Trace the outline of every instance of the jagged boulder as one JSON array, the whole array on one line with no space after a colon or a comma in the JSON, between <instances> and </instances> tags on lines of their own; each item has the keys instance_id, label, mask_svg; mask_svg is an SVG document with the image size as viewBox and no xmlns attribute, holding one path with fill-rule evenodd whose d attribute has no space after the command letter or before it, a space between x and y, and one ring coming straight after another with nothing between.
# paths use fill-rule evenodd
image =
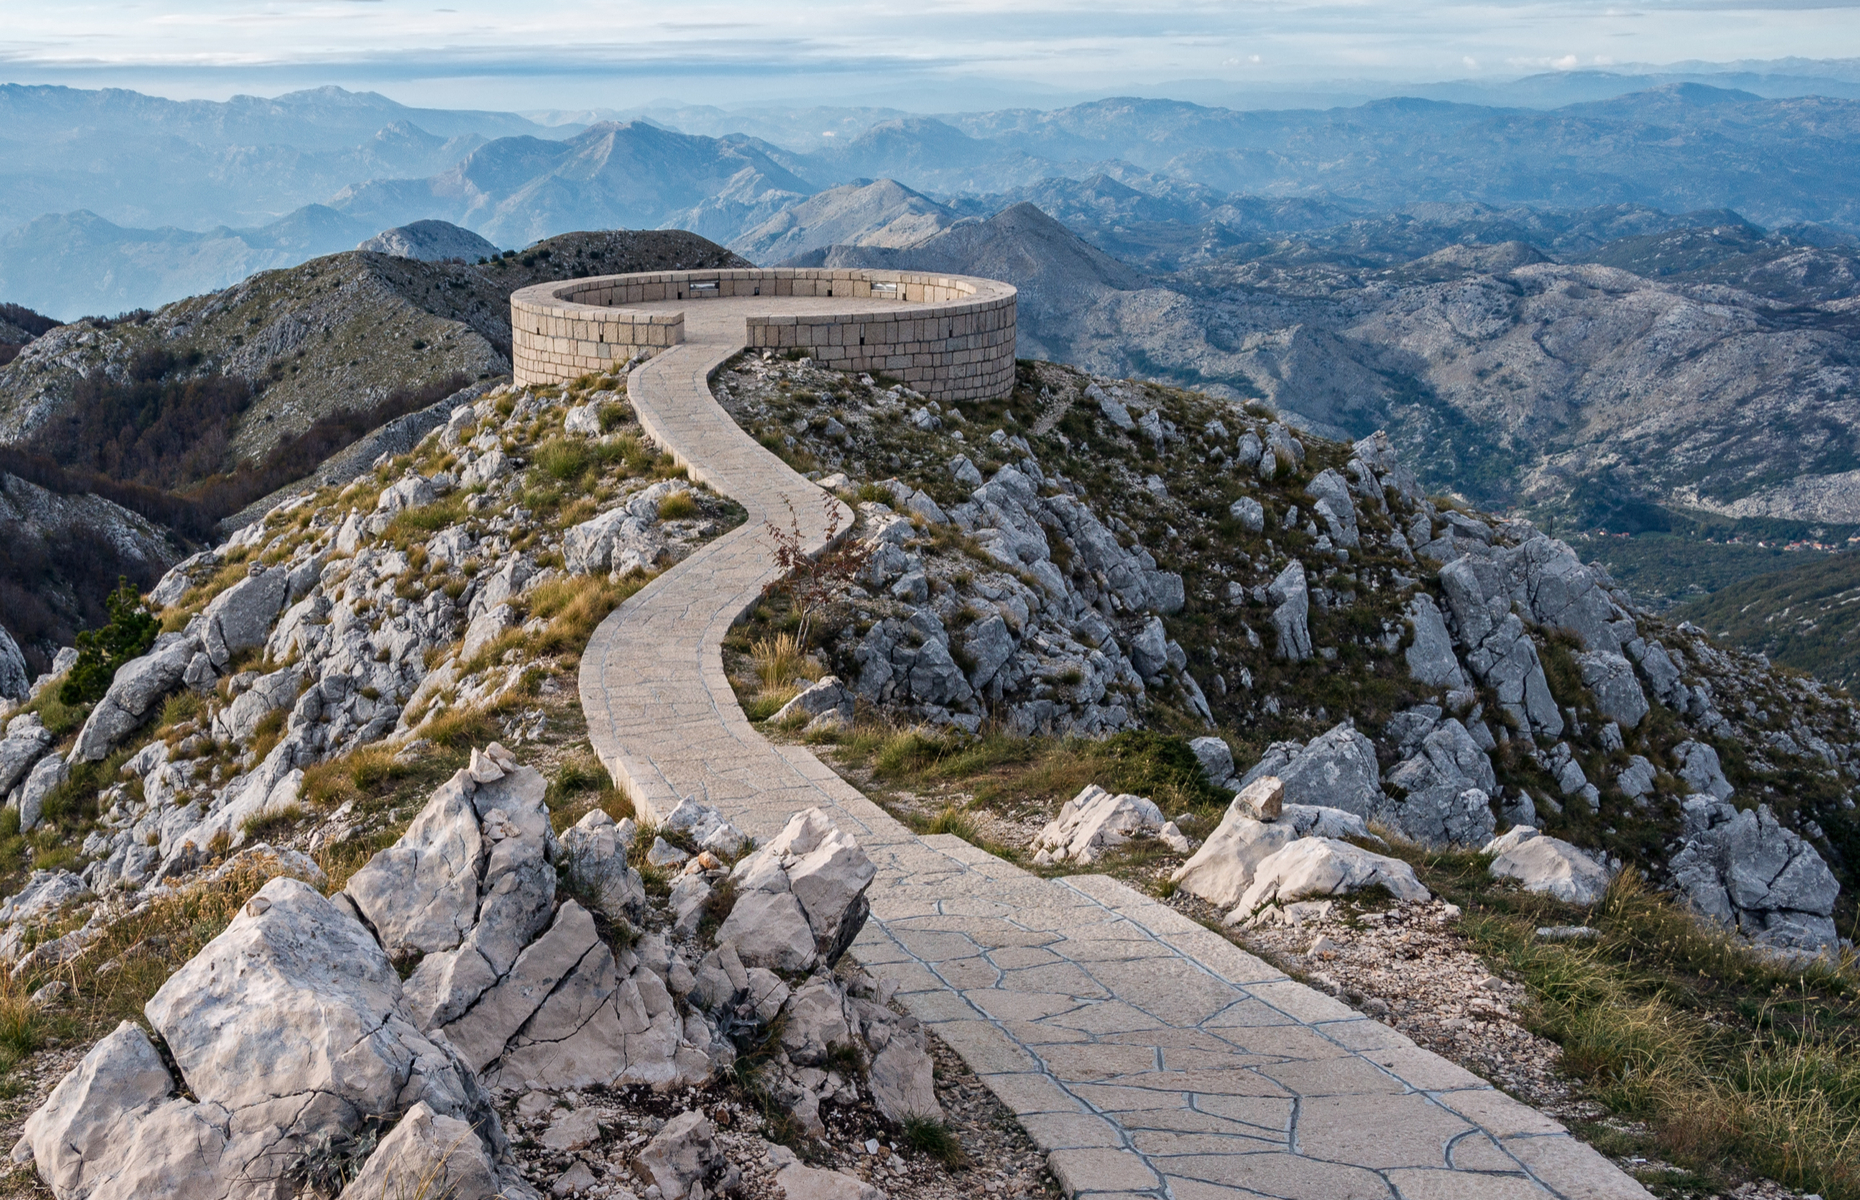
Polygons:
<instances>
[{"instance_id":1,"label":"jagged boulder","mask_svg":"<svg viewBox=\"0 0 1860 1200\"><path fill-rule=\"evenodd\" d=\"M560 837L562 857L568 877L575 886L593 899L598 908L610 918L638 917L646 902L643 880L627 860L637 835L637 825L629 818L617 823L604 811L594 808Z\"/></svg>"},{"instance_id":2,"label":"jagged boulder","mask_svg":"<svg viewBox=\"0 0 1860 1200\"><path fill-rule=\"evenodd\" d=\"M217 1199L253 1195L251 1180L285 1179L307 1147L353 1137L369 1122L391 1123L415 1106L456 1120L478 1143L485 1161L508 1165L507 1144L488 1096L447 1044L426 1038L409 1019L397 974L379 945L353 916L298 879L276 878L259 891L225 930L165 983L144 1009L181 1074L177 1081L139 1028L126 1023L92 1050L27 1123L25 1141L42 1175L62 1199L170 1195ZM499 1183L509 1195L535 1195L508 1169Z\"/></svg>"},{"instance_id":3,"label":"jagged boulder","mask_svg":"<svg viewBox=\"0 0 1860 1200\"><path fill-rule=\"evenodd\" d=\"M180 686L194 654L202 647L198 639L185 634L168 634L158 638L151 652L128 662L118 669L105 695L99 700L82 727L70 756L72 761L98 761L106 757L125 736L138 727L155 705Z\"/></svg>"},{"instance_id":4,"label":"jagged boulder","mask_svg":"<svg viewBox=\"0 0 1860 1200\"><path fill-rule=\"evenodd\" d=\"M1566 903L1586 907L1598 902L1608 888L1610 873L1591 856L1566 841L1543 835L1531 826L1519 826L1486 844L1484 852L1495 856L1488 869L1493 878L1516 880L1524 890L1551 896Z\"/></svg>"},{"instance_id":5,"label":"jagged boulder","mask_svg":"<svg viewBox=\"0 0 1860 1200\"><path fill-rule=\"evenodd\" d=\"M31 679L26 661L16 642L4 627L0 625L0 701L12 701L19 702L28 699L31 693Z\"/></svg>"},{"instance_id":6,"label":"jagged boulder","mask_svg":"<svg viewBox=\"0 0 1860 1200\"><path fill-rule=\"evenodd\" d=\"M1146 798L1130 794L1114 794L1096 785L1089 785L1064 805L1053 821L1048 823L1034 843L1036 864L1062 862L1093 863L1110 850L1135 838L1159 834L1165 822L1159 807Z\"/></svg>"},{"instance_id":7,"label":"jagged boulder","mask_svg":"<svg viewBox=\"0 0 1860 1200\"><path fill-rule=\"evenodd\" d=\"M817 962L834 965L861 928L870 909L865 894L877 870L852 838L836 827L822 809L812 808L793 815L781 832L730 872L738 891L737 904L718 931L717 940L735 945L745 964L783 970L808 970ZM797 927L794 919L797 912L805 925ZM771 935L777 940L765 944L763 935ZM804 948L801 938L804 931L809 936Z\"/></svg>"},{"instance_id":8,"label":"jagged boulder","mask_svg":"<svg viewBox=\"0 0 1860 1200\"><path fill-rule=\"evenodd\" d=\"M1306 487L1306 494L1314 500L1313 511L1324 521L1331 540L1338 546L1355 549L1360 543L1357 514L1348 481L1335 468L1327 468L1316 476Z\"/></svg>"},{"instance_id":9,"label":"jagged boulder","mask_svg":"<svg viewBox=\"0 0 1860 1200\"><path fill-rule=\"evenodd\" d=\"M1597 709L1608 719L1625 728L1635 728L1649 711L1649 706L1633 667L1625 657L1612 651L1584 652L1576 657L1583 684L1595 698Z\"/></svg>"},{"instance_id":10,"label":"jagged boulder","mask_svg":"<svg viewBox=\"0 0 1860 1200\"><path fill-rule=\"evenodd\" d=\"M356 1175L344 1186L341 1196L353 1200L396 1200L400 1197L426 1196L448 1200L506 1200L512 1195L470 1123L437 1113L423 1101L412 1106L363 1163Z\"/></svg>"},{"instance_id":11,"label":"jagged boulder","mask_svg":"<svg viewBox=\"0 0 1860 1200\"><path fill-rule=\"evenodd\" d=\"M1309 592L1305 569L1301 561L1294 560L1268 586L1268 594L1273 603L1270 620L1277 634L1277 653L1279 657L1293 661L1301 661L1312 657L1313 649L1308 625L1309 607Z\"/></svg>"},{"instance_id":12,"label":"jagged boulder","mask_svg":"<svg viewBox=\"0 0 1860 1200\"><path fill-rule=\"evenodd\" d=\"M27 713L13 718L7 723L5 738L0 740L0 797L4 797L27 776L35 763L50 751L54 739L41 723L37 713Z\"/></svg>"},{"instance_id":13,"label":"jagged boulder","mask_svg":"<svg viewBox=\"0 0 1860 1200\"><path fill-rule=\"evenodd\" d=\"M214 598L201 614L202 646L217 670L224 671L236 656L247 650L264 646L270 636L272 625L284 607L289 593L290 573L282 568L255 566L251 574Z\"/></svg>"},{"instance_id":14,"label":"jagged boulder","mask_svg":"<svg viewBox=\"0 0 1860 1200\"><path fill-rule=\"evenodd\" d=\"M1488 802L1498 786L1490 760L1459 720L1446 717L1424 736L1411 755L1390 770L1386 782L1401 797L1385 805L1378 815L1405 838L1429 845L1483 845L1491 838L1496 824Z\"/></svg>"},{"instance_id":15,"label":"jagged boulder","mask_svg":"<svg viewBox=\"0 0 1860 1200\"><path fill-rule=\"evenodd\" d=\"M1501 705L1519 726L1553 738L1563 734L1564 720L1549 687L1534 645L1518 616L1511 611L1512 600L1502 570L1487 558L1468 553L1442 567L1439 577L1456 624L1458 643L1467 649L1466 661L1475 677L1493 688Z\"/></svg>"},{"instance_id":16,"label":"jagged boulder","mask_svg":"<svg viewBox=\"0 0 1860 1200\"><path fill-rule=\"evenodd\" d=\"M830 715L832 720L841 723L850 723L854 709L854 697L837 676L828 675L805 689L785 704L769 718L770 723L780 725L793 723L810 724Z\"/></svg>"},{"instance_id":17,"label":"jagged boulder","mask_svg":"<svg viewBox=\"0 0 1860 1200\"><path fill-rule=\"evenodd\" d=\"M1791 951L1816 951L1839 945L1832 916L1840 885L1814 847L1781 825L1766 804L1745 812L1709 795L1693 795L1684 802L1682 846L1670 861L1673 877L1688 905L1703 917L1736 928L1762 946Z\"/></svg>"},{"instance_id":18,"label":"jagged boulder","mask_svg":"<svg viewBox=\"0 0 1860 1200\"><path fill-rule=\"evenodd\" d=\"M1292 742L1272 743L1261 760L1240 779L1243 786L1266 776L1276 776L1283 782L1286 804L1338 808L1365 818L1374 817L1387 801L1379 783L1380 770L1373 743L1346 720L1307 744Z\"/></svg>"},{"instance_id":19,"label":"jagged boulder","mask_svg":"<svg viewBox=\"0 0 1860 1200\"><path fill-rule=\"evenodd\" d=\"M1430 894L1407 864L1330 837L1298 838L1260 861L1254 869L1253 880L1226 921L1230 924L1255 919L1262 909L1316 896L1345 895L1380 887L1398 900L1413 901L1430 899Z\"/></svg>"},{"instance_id":20,"label":"jagged boulder","mask_svg":"<svg viewBox=\"0 0 1860 1200\"><path fill-rule=\"evenodd\" d=\"M1717 751L1709 745L1695 740L1687 740L1674 747L1672 754L1677 764L1675 773L1695 793L1708 795L1722 802L1731 795L1734 789L1724 775Z\"/></svg>"},{"instance_id":21,"label":"jagged boulder","mask_svg":"<svg viewBox=\"0 0 1860 1200\"><path fill-rule=\"evenodd\" d=\"M1403 652L1411 676L1417 681L1428 686L1454 690L1467 688L1468 682L1453 648L1452 640L1440 611L1431 596L1417 592L1410 601L1405 615L1413 628L1413 639Z\"/></svg>"},{"instance_id":22,"label":"jagged boulder","mask_svg":"<svg viewBox=\"0 0 1860 1200\"><path fill-rule=\"evenodd\" d=\"M1170 879L1182 889L1226 910L1237 904L1252 883L1259 863L1300 837L1367 838L1371 836L1361 816L1340 809L1302 805L1282 805L1273 821L1260 821L1254 798L1245 790L1230 804L1219 825L1192 857L1173 873ZM1262 779L1249 786L1248 792L1267 781Z\"/></svg>"}]
</instances>

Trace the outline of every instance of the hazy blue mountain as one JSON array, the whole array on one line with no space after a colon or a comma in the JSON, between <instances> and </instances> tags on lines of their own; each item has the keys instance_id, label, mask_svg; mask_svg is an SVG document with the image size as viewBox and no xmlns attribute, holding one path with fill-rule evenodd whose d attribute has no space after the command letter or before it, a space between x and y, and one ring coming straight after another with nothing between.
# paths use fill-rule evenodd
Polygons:
<instances>
[{"instance_id":1,"label":"hazy blue mountain","mask_svg":"<svg viewBox=\"0 0 1860 1200\"><path fill-rule=\"evenodd\" d=\"M960 220L955 212L889 178L869 183L856 183L820 192L737 236L729 248L756 263L775 263L835 243L900 247L918 244Z\"/></svg>"},{"instance_id":2,"label":"hazy blue mountain","mask_svg":"<svg viewBox=\"0 0 1860 1200\"><path fill-rule=\"evenodd\" d=\"M176 298L225 288L261 270L295 265L315 257L351 248L377 230L324 206L308 206L266 226L244 229L220 227L203 233L171 228L141 229L120 227L86 210L42 217L0 236L0 296L67 320L157 306Z\"/></svg>"},{"instance_id":3,"label":"hazy blue mountain","mask_svg":"<svg viewBox=\"0 0 1860 1200\"><path fill-rule=\"evenodd\" d=\"M438 217L472 229L502 244L519 245L569 229L683 227L710 236L730 236L818 190L776 161L764 144L745 137L717 138L687 135L639 121L597 124L562 142L530 137L499 138L473 151L452 169L427 178L376 180L342 190L330 204L353 218L384 227L423 217Z\"/></svg>"},{"instance_id":4,"label":"hazy blue mountain","mask_svg":"<svg viewBox=\"0 0 1860 1200\"><path fill-rule=\"evenodd\" d=\"M363 179L426 175L448 168L490 138L526 132L566 136L573 128L550 130L510 114L411 109L376 95L325 88L269 99L241 96L225 102L167 100L118 89L91 91L59 87L0 85L0 150L8 169L0 174L0 230L46 213L88 209L122 225L205 228L218 224L260 225Z\"/></svg>"}]
</instances>

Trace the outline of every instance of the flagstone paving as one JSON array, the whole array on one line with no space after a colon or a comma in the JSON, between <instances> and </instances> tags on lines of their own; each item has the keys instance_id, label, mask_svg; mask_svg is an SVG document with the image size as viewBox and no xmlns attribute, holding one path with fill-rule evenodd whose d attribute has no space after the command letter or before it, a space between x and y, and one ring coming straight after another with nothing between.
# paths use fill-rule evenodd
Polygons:
<instances>
[{"instance_id":1,"label":"flagstone paving","mask_svg":"<svg viewBox=\"0 0 1860 1200\"><path fill-rule=\"evenodd\" d=\"M1263 1196L1287 1200L1496 1200L1648 1197L1648 1192L1558 1124L1383 1025L1292 979L1164 905L1102 875L1043 880L950 835L916 836L800 746L772 745L753 728L735 701L721 661L723 635L777 574L766 522L797 523L812 546L825 540L827 495L745 434L710 396L708 376L742 346L742 317L752 303L763 311L845 311L848 300L756 300L685 303L686 341L633 371L629 394L645 429L701 482L745 505L749 520L658 578L605 620L582 659L580 690L595 750L647 817L691 794L719 806L752 836L769 837L794 811L818 804L861 843L878 867L870 919L851 952L966 1061L1023 1123L1070 1194L1202 1200Z\"/></svg>"}]
</instances>

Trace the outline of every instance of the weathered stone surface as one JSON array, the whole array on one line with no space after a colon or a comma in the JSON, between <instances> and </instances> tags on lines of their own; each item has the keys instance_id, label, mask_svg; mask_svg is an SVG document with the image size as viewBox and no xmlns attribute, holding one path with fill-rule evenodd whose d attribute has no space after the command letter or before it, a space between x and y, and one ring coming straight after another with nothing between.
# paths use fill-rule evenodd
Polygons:
<instances>
[{"instance_id":1,"label":"weathered stone surface","mask_svg":"<svg viewBox=\"0 0 1860 1200\"><path fill-rule=\"evenodd\" d=\"M1527 891L1549 895L1571 905L1589 906L1598 902L1608 886L1610 874L1590 856L1568 842L1540 834L1535 828L1520 826L1486 844L1483 852L1496 855L1489 868L1492 877L1514 879Z\"/></svg>"},{"instance_id":2,"label":"weathered stone surface","mask_svg":"<svg viewBox=\"0 0 1860 1200\"><path fill-rule=\"evenodd\" d=\"M1674 747L1672 753L1677 765L1675 774L1696 793L1707 794L1720 801L1727 799L1733 792L1732 786L1725 777L1716 750L1707 744L1694 740L1687 740Z\"/></svg>"},{"instance_id":3,"label":"weathered stone surface","mask_svg":"<svg viewBox=\"0 0 1860 1200\"><path fill-rule=\"evenodd\" d=\"M1267 775L1278 777L1283 783L1285 804L1340 808L1366 818L1376 814L1386 801L1379 783L1379 767L1373 743L1346 720L1304 746L1294 742L1273 743L1259 762L1240 779L1243 786Z\"/></svg>"},{"instance_id":4,"label":"weathered stone surface","mask_svg":"<svg viewBox=\"0 0 1860 1200\"><path fill-rule=\"evenodd\" d=\"M23 780L34 764L49 751L53 741L52 735L44 729L37 713L27 713L11 719L7 724L5 738L0 741L0 798L4 796Z\"/></svg>"},{"instance_id":5,"label":"weathered stone surface","mask_svg":"<svg viewBox=\"0 0 1860 1200\"><path fill-rule=\"evenodd\" d=\"M1312 657L1313 649L1308 626L1309 594L1305 569L1301 562L1294 560L1268 585L1268 594L1274 605L1269 618L1277 634L1277 655L1282 658L1298 662Z\"/></svg>"},{"instance_id":6,"label":"weathered stone surface","mask_svg":"<svg viewBox=\"0 0 1860 1200\"><path fill-rule=\"evenodd\" d=\"M790 893L755 890L740 893L729 916L718 930L718 938L737 947L744 964L788 972L809 970L818 960L815 937L802 906Z\"/></svg>"},{"instance_id":7,"label":"weathered stone surface","mask_svg":"<svg viewBox=\"0 0 1860 1200\"><path fill-rule=\"evenodd\" d=\"M1064 804L1055 819L1046 826L1034 843L1036 858L1043 853L1049 862L1071 861L1086 864L1096 861L1110 850L1138 836L1154 836L1164 824L1162 812L1148 799L1130 794L1113 794L1096 785L1090 785Z\"/></svg>"},{"instance_id":8,"label":"weathered stone surface","mask_svg":"<svg viewBox=\"0 0 1860 1200\"><path fill-rule=\"evenodd\" d=\"M19 806L20 832L29 832L38 826L45 800L69 776L65 761L55 756L48 756L38 761L20 786Z\"/></svg>"},{"instance_id":9,"label":"weathered stone surface","mask_svg":"<svg viewBox=\"0 0 1860 1200\"><path fill-rule=\"evenodd\" d=\"M747 845L748 838L730 822L717 807L703 804L687 796L664 819L661 827L687 837L701 849L714 850L727 856L734 856Z\"/></svg>"},{"instance_id":10,"label":"weathered stone surface","mask_svg":"<svg viewBox=\"0 0 1860 1200\"><path fill-rule=\"evenodd\" d=\"M1380 816L1408 839L1431 845L1482 845L1490 839L1496 825L1488 801L1498 785L1489 759L1458 719L1446 718L1422 739L1412 755L1391 769L1386 782L1401 795L1387 804Z\"/></svg>"},{"instance_id":11,"label":"weathered stone surface","mask_svg":"<svg viewBox=\"0 0 1860 1200\"><path fill-rule=\"evenodd\" d=\"M1652 763L1643 756L1633 755L1617 776L1616 782L1622 793L1634 799L1639 799L1653 794L1655 789L1656 771Z\"/></svg>"},{"instance_id":12,"label":"weathered stone surface","mask_svg":"<svg viewBox=\"0 0 1860 1200\"><path fill-rule=\"evenodd\" d=\"M1329 837L1299 838L1258 862L1252 882L1227 920L1232 923L1249 919L1268 904L1281 904L1310 897L1348 894L1379 886L1400 900L1426 900L1430 895L1408 864Z\"/></svg>"},{"instance_id":13,"label":"weathered stone surface","mask_svg":"<svg viewBox=\"0 0 1860 1200\"><path fill-rule=\"evenodd\" d=\"M352 1134L370 1119L392 1119L418 1102L471 1124L494 1154L504 1151L496 1117L475 1078L444 1043L429 1041L411 1022L402 999L399 977L375 940L352 916L297 879L279 877L258 892L228 928L166 982L144 1008L198 1101L201 1116L226 1131L216 1170L228 1181L242 1176L277 1177L307 1136Z\"/></svg>"},{"instance_id":14,"label":"weathered stone surface","mask_svg":"<svg viewBox=\"0 0 1860 1200\"><path fill-rule=\"evenodd\" d=\"M0 700L22 701L30 697L31 687L30 674L23 654L12 637L4 627L0 627Z\"/></svg>"},{"instance_id":15,"label":"weathered stone surface","mask_svg":"<svg viewBox=\"0 0 1860 1200\"><path fill-rule=\"evenodd\" d=\"M1440 580L1456 624L1459 643L1467 649L1466 661L1475 677L1493 687L1501 704L1518 724L1551 738L1563 734L1564 720L1550 691L1534 646L1518 616L1511 611L1512 598L1500 567L1485 557L1465 554L1440 570Z\"/></svg>"},{"instance_id":16,"label":"weathered stone surface","mask_svg":"<svg viewBox=\"0 0 1860 1200\"><path fill-rule=\"evenodd\" d=\"M1229 510L1230 514L1247 532L1258 533L1263 532L1265 516L1263 507L1259 501L1251 497L1242 497L1233 502Z\"/></svg>"},{"instance_id":17,"label":"weathered stone surface","mask_svg":"<svg viewBox=\"0 0 1860 1200\"><path fill-rule=\"evenodd\" d=\"M1780 949L1814 951L1839 944L1832 916L1840 885L1813 846L1779 823L1767 805L1740 812L1724 801L1697 794L1683 804L1684 831L1681 849L1671 860L1673 876L1688 904L1702 916L1735 927L1758 943Z\"/></svg>"},{"instance_id":18,"label":"weathered stone surface","mask_svg":"<svg viewBox=\"0 0 1860 1200\"><path fill-rule=\"evenodd\" d=\"M352 876L345 890L391 952L431 953L455 948L476 921L480 873L487 854L472 796L477 786L463 770L438 789L394 846L381 852Z\"/></svg>"},{"instance_id":19,"label":"weathered stone surface","mask_svg":"<svg viewBox=\"0 0 1860 1200\"><path fill-rule=\"evenodd\" d=\"M1256 820L1269 823L1278 820L1284 812L1284 783L1275 776L1263 776L1255 779L1237 792L1231 802L1229 811L1249 816ZM1327 809L1323 811L1343 811Z\"/></svg>"},{"instance_id":20,"label":"weathered stone surface","mask_svg":"<svg viewBox=\"0 0 1860 1200\"><path fill-rule=\"evenodd\" d=\"M851 722L854 708L854 698L837 676L828 675L805 689L777 711L768 719L774 724L807 723L828 714L834 714L840 721Z\"/></svg>"},{"instance_id":21,"label":"weathered stone surface","mask_svg":"<svg viewBox=\"0 0 1860 1200\"><path fill-rule=\"evenodd\" d=\"M602 810L594 809L561 835L561 848L568 875L575 886L594 899L601 911L611 918L638 917L646 901L643 881L638 872L629 866L628 857L636 835L636 827L630 819L617 824Z\"/></svg>"},{"instance_id":22,"label":"weathered stone surface","mask_svg":"<svg viewBox=\"0 0 1860 1200\"><path fill-rule=\"evenodd\" d=\"M221 1200L229 1194L229 1181L220 1170L227 1136L223 1114L203 1115L199 1106L175 1097L175 1082L144 1031L126 1020L112 1034L98 1042L25 1123L24 1138L40 1176L61 1200L136 1200L157 1195Z\"/></svg>"},{"instance_id":23,"label":"weathered stone surface","mask_svg":"<svg viewBox=\"0 0 1860 1200\"><path fill-rule=\"evenodd\" d=\"M712 1170L719 1158L712 1123L701 1112L686 1112L670 1119L638 1155L637 1167L642 1178L658 1188L664 1200L683 1200Z\"/></svg>"},{"instance_id":24,"label":"weathered stone surface","mask_svg":"<svg viewBox=\"0 0 1860 1200\"><path fill-rule=\"evenodd\" d=\"M1583 683L1595 698L1597 707L1604 716L1624 728L1635 728L1648 712L1649 706L1631 663L1620 654L1609 651L1579 653L1577 661Z\"/></svg>"},{"instance_id":25,"label":"weathered stone surface","mask_svg":"<svg viewBox=\"0 0 1860 1200\"><path fill-rule=\"evenodd\" d=\"M436 501L437 493L431 481L417 474L410 473L383 490L377 500L377 512L391 514L428 505Z\"/></svg>"},{"instance_id":26,"label":"weathered stone surface","mask_svg":"<svg viewBox=\"0 0 1860 1200\"><path fill-rule=\"evenodd\" d=\"M779 834L732 869L739 893L736 906L718 932L718 942L734 942L745 964L783 970L807 970L817 961L834 964L863 924L869 909L864 893L877 873L873 864L852 838L837 828L822 809L812 808L793 815ZM811 935L811 953L802 953L800 933L793 920L799 910Z\"/></svg>"},{"instance_id":27,"label":"weathered stone surface","mask_svg":"<svg viewBox=\"0 0 1860 1200\"><path fill-rule=\"evenodd\" d=\"M1193 739L1189 744L1197 759L1203 776L1211 786L1220 791L1237 786L1236 773L1231 749L1223 738L1209 736Z\"/></svg>"},{"instance_id":28,"label":"weathered stone surface","mask_svg":"<svg viewBox=\"0 0 1860 1200\"><path fill-rule=\"evenodd\" d=\"M1336 838L1371 836L1362 817L1339 809L1300 805L1285 806L1271 823L1256 819L1250 798L1243 792L1229 807L1219 825L1192 857L1173 873L1170 879L1183 889L1223 909L1235 905L1252 884L1258 864L1298 838L1310 836Z\"/></svg>"},{"instance_id":29,"label":"weathered stone surface","mask_svg":"<svg viewBox=\"0 0 1860 1200\"><path fill-rule=\"evenodd\" d=\"M215 597L203 612L203 648L218 669L224 671L236 656L246 650L264 646L269 638L272 624L284 607L289 588L289 573L284 568L261 568Z\"/></svg>"},{"instance_id":30,"label":"weathered stone surface","mask_svg":"<svg viewBox=\"0 0 1860 1200\"><path fill-rule=\"evenodd\" d=\"M625 575L635 570L652 571L666 551L667 543L655 527L656 512L638 516L627 508L616 508L571 528L564 534L563 553L566 566L571 573Z\"/></svg>"},{"instance_id":31,"label":"weathered stone surface","mask_svg":"<svg viewBox=\"0 0 1860 1200\"><path fill-rule=\"evenodd\" d=\"M597 438L602 433L599 406L590 403L569 407L564 414L564 429L566 433Z\"/></svg>"},{"instance_id":32,"label":"weathered stone surface","mask_svg":"<svg viewBox=\"0 0 1860 1200\"><path fill-rule=\"evenodd\" d=\"M438 1114L423 1102L414 1104L382 1140L340 1194L346 1200L397 1200L401 1197L423 1196L451 1200L505 1200L511 1196L471 1125L455 1117Z\"/></svg>"},{"instance_id":33,"label":"weathered stone surface","mask_svg":"<svg viewBox=\"0 0 1860 1200\"><path fill-rule=\"evenodd\" d=\"M927 1043L921 1025L910 1017L893 1026L885 1046L872 1058L867 1079L874 1103L887 1118L899 1124L911 1117L942 1119L943 1113L934 1091L933 1064L927 1052Z\"/></svg>"},{"instance_id":34,"label":"weathered stone surface","mask_svg":"<svg viewBox=\"0 0 1860 1200\"><path fill-rule=\"evenodd\" d=\"M1327 468L1316 476L1306 487L1306 494L1314 499L1313 509L1324 522L1332 541L1340 547L1355 548L1360 544L1357 515L1348 481L1335 468Z\"/></svg>"},{"instance_id":35,"label":"weathered stone surface","mask_svg":"<svg viewBox=\"0 0 1860 1200\"><path fill-rule=\"evenodd\" d=\"M786 1165L777 1171L775 1180L785 1200L885 1200L885 1193L856 1177L835 1171L806 1166L796 1161Z\"/></svg>"},{"instance_id":36,"label":"weathered stone surface","mask_svg":"<svg viewBox=\"0 0 1860 1200\"><path fill-rule=\"evenodd\" d=\"M98 761L107 756L120 740L138 726L157 702L179 687L194 653L201 647L194 638L175 634L167 639L159 639L151 652L119 667L106 694L98 701L79 733L71 756L73 761Z\"/></svg>"},{"instance_id":37,"label":"weathered stone surface","mask_svg":"<svg viewBox=\"0 0 1860 1200\"><path fill-rule=\"evenodd\" d=\"M1413 627L1413 641L1404 649L1404 656L1411 676L1418 682L1433 687L1456 689L1468 687L1468 682L1456 655L1444 620L1432 597L1418 591L1410 600L1406 614Z\"/></svg>"}]
</instances>

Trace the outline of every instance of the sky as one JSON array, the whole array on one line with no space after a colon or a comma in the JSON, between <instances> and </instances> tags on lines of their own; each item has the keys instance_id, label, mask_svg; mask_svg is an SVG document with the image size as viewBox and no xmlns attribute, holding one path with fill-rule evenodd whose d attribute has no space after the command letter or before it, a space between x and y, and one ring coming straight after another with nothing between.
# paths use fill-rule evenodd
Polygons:
<instances>
[{"instance_id":1,"label":"sky","mask_svg":"<svg viewBox=\"0 0 1860 1200\"><path fill-rule=\"evenodd\" d=\"M772 100L944 109L1075 100L1121 92L1199 99L1325 81L1503 80L1537 72L1696 60L1860 57L1860 0L1469 0L1443 3L1423 0L872 0L795 5L739 0L651 5L629 0L444 0L260 0L0 0L0 82L126 87L172 97L221 99L240 92L270 95L321 83L376 90L409 104L523 110L634 106L661 99L732 106Z\"/></svg>"}]
</instances>

